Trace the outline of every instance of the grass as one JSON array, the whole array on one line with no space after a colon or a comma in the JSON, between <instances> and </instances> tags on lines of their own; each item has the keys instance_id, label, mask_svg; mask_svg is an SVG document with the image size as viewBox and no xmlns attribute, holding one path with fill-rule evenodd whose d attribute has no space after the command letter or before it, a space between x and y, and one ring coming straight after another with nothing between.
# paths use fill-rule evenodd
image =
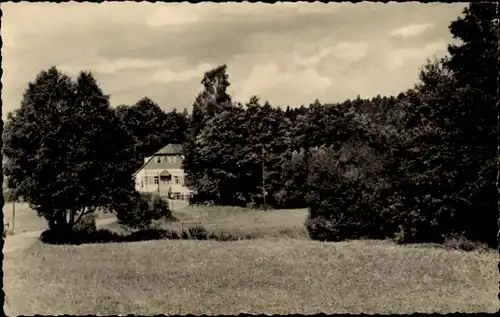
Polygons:
<instances>
[{"instance_id":1,"label":"grass","mask_svg":"<svg viewBox=\"0 0 500 317\"><path fill-rule=\"evenodd\" d=\"M6 314L110 314L235 314L244 312L274 314L309 313L344 313L479 312L494 312L498 309L496 253L476 253L399 246L383 241L353 241L338 243L325 243L296 239L282 239L270 238L230 242L200 241L163 241L73 246L55 246L38 243L24 253L7 254L4 262L6 305Z\"/></svg>"},{"instance_id":2,"label":"grass","mask_svg":"<svg viewBox=\"0 0 500 317\"><path fill-rule=\"evenodd\" d=\"M375 241L371 240L325 243L309 240L303 229L306 210L243 211L238 208L204 207L188 207L174 212L177 222L158 222L157 226L171 229L203 226L214 232L227 232L231 234L252 234L252 240L230 241L158 240L143 242L73 245L49 245L37 242L25 251L6 252L4 261L6 313L10 315L57 314L99 314L103 315L126 314L215 314L262 313L266 314L319 313L352 313L473 312L494 312L498 310L497 287L497 254L493 252L467 252L423 245L411 245L401 246L389 241ZM115 222L107 227L113 231L126 230Z\"/></svg>"},{"instance_id":3,"label":"grass","mask_svg":"<svg viewBox=\"0 0 500 317\"><path fill-rule=\"evenodd\" d=\"M307 239L308 236L304 226L304 222L307 214L307 209L289 210L278 210L268 211L247 209L234 207L190 206L172 212L173 216L178 221L162 220L156 221L153 226L157 228L180 233L194 227L204 227L208 232L216 235L221 234L225 234L243 239L256 238L270 238L275 237L298 238ZM132 232L129 229L116 223L108 225L102 227L115 232L124 234Z\"/></svg>"}]
</instances>

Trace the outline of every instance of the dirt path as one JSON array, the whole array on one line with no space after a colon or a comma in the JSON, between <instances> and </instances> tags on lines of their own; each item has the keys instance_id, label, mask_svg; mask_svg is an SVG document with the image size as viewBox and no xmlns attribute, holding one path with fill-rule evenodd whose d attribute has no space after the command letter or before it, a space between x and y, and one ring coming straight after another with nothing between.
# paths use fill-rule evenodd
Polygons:
<instances>
[{"instance_id":1,"label":"dirt path","mask_svg":"<svg viewBox=\"0 0 500 317\"><path fill-rule=\"evenodd\" d=\"M46 230L47 229L40 230L25 232L9 236L4 240L5 242L3 250L4 254L8 252L17 251L26 249L34 243L35 243L40 236L42 232ZM111 218L99 219L96 220L97 227L106 225L112 223L116 221L116 217L109 217Z\"/></svg>"}]
</instances>

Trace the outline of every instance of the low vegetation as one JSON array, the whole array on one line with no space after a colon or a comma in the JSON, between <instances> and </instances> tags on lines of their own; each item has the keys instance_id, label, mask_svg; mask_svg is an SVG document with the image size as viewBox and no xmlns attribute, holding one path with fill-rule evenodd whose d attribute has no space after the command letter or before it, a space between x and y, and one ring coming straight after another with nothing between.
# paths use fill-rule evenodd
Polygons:
<instances>
[{"instance_id":1,"label":"low vegetation","mask_svg":"<svg viewBox=\"0 0 500 317\"><path fill-rule=\"evenodd\" d=\"M398 246L390 242L361 240L335 243L325 243L299 239L269 238L228 242L196 241L156 241L119 244L99 244L75 246L53 246L39 243L22 253L6 253L4 264L6 302L5 307L7 315L60 314L99 314L103 315L126 314L236 314L244 312L257 314L328 313L361 313L468 312L495 312L498 308L496 294L497 286L496 253L469 253L417 246Z\"/></svg>"},{"instance_id":2,"label":"low vegetation","mask_svg":"<svg viewBox=\"0 0 500 317\"><path fill-rule=\"evenodd\" d=\"M117 243L159 240L199 240L230 241L279 238L310 240L308 231L312 224L307 209L277 210L268 211L237 207L205 206L190 206L172 212L170 216L150 221L149 226L137 227L132 227L118 220L101 226L96 231L95 226L90 226L90 230L79 230L70 235L60 235L50 230L43 232L40 238L42 242L52 244L74 244ZM453 235L445 237L442 244L424 244L428 247L435 247L456 250L484 252L491 252L492 249L483 243L470 241L461 235ZM393 239L385 240L401 243L397 233ZM315 238L318 240L329 241L333 240L327 237L323 239ZM367 236L361 238L365 239L371 237Z\"/></svg>"},{"instance_id":3,"label":"low vegetation","mask_svg":"<svg viewBox=\"0 0 500 317\"><path fill-rule=\"evenodd\" d=\"M148 193L143 193L131 192L118 201L113 202L113 210L116 214L119 222L131 228L138 229L145 229L149 227L153 221L162 218L170 220L172 214L167 201L159 197L159 196Z\"/></svg>"},{"instance_id":4,"label":"low vegetation","mask_svg":"<svg viewBox=\"0 0 500 317\"><path fill-rule=\"evenodd\" d=\"M307 214L307 210L279 210L267 211L251 209L230 207L200 206L191 206L173 212L170 216L150 221L149 226L131 226L119 220L103 226L96 231L93 226L89 231L76 231L72 234L58 235L55 231L47 230L42 234L41 239L44 243L57 244L80 244L118 242L130 242L167 239L230 241L264 238L295 238L308 239L307 233L304 227L304 220Z\"/></svg>"},{"instance_id":5,"label":"low vegetation","mask_svg":"<svg viewBox=\"0 0 500 317\"><path fill-rule=\"evenodd\" d=\"M363 240L332 243L323 243L310 240L303 224L307 217L307 210L278 210L266 211L232 207L190 206L172 212L172 218L153 221L150 229L134 229L116 222L104 226L75 245L53 245L37 242L23 252L6 252L4 262L6 302L5 308L8 315L19 314L29 315L38 312L49 314L194 314L281 313L326 313L360 312L371 313L450 312L493 312L497 302L494 292L496 288L495 251L467 252L444 249L457 247L451 239L449 245L435 245L423 244L402 246L390 241ZM88 237L100 237L104 241L90 241ZM126 243L99 243L95 242L130 242ZM36 218L35 212L31 210L31 216ZM44 292L34 291L43 287Z\"/></svg>"}]
</instances>

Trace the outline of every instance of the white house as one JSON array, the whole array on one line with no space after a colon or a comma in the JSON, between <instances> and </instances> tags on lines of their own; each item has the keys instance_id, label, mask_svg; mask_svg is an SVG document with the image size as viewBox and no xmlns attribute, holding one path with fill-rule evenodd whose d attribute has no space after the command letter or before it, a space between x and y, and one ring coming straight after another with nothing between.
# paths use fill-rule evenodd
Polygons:
<instances>
[{"instance_id":1,"label":"white house","mask_svg":"<svg viewBox=\"0 0 500 317\"><path fill-rule=\"evenodd\" d=\"M182 146L178 144L169 144L150 157L146 157L143 166L137 170L134 176L136 189L140 192L146 192L159 194L161 196L167 196L173 199L188 199L192 194L188 187L185 186L185 176L182 164L184 157L182 154Z\"/></svg>"}]
</instances>

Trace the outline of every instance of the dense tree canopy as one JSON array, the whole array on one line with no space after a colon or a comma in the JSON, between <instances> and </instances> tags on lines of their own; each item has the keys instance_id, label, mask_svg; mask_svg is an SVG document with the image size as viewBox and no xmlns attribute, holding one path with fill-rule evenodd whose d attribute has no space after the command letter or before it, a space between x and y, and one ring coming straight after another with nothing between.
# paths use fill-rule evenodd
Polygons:
<instances>
[{"instance_id":1,"label":"dense tree canopy","mask_svg":"<svg viewBox=\"0 0 500 317\"><path fill-rule=\"evenodd\" d=\"M315 101L307 106L279 108L254 96L244 105L233 101L228 92L230 85L226 64L206 72L202 80L203 90L196 96L191 114L176 111L166 112L152 100L144 98L131 106L120 106L113 110L91 74L82 72L75 82L54 68L43 72L29 86L23 98L21 108L9 116L4 135L7 174L15 183L18 195L22 196L54 225L73 223L75 216L100 206L124 202L131 185L131 175L147 157L169 143L184 143L186 183L196 194L191 202L260 207L265 204L275 208L310 208L306 226L312 238L330 240L365 237L397 237L401 242L442 241L451 234L495 244L497 212L495 182L495 167L497 140L497 119L495 106L497 101L498 25L494 4L470 4L462 16L450 24L450 32L462 42L448 46L449 56L427 62L421 69L419 84L392 97L357 98L334 104Z\"/></svg>"},{"instance_id":2,"label":"dense tree canopy","mask_svg":"<svg viewBox=\"0 0 500 317\"><path fill-rule=\"evenodd\" d=\"M144 161L144 158L152 155L163 147L171 143L176 144L182 144L186 138L186 131L188 127L188 115L186 111L180 113L175 109L170 112L165 112L153 101L146 97L140 100L132 106L120 105L116 109L117 116L122 126L133 136L135 145L134 146L135 155L133 161L130 162L134 169L138 169Z\"/></svg>"},{"instance_id":3,"label":"dense tree canopy","mask_svg":"<svg viewBox=\"0 0 500 317\"><path fill-rule=\"evenodd\" d=\"M199 201L241 205L262 203L262 180L266 181L266 198L275 207L310 207L312 217L320 217L329 224L322 227L344 232L336 238L351 237L369 233L390 236L396 233L401 241L441 241L451 234L461 234L471 239L494 243L496 218L495 194L496 120L495 103L496 99L498 25L493 4L472 4L464 11L464 15L450 24L450 32L462 43L449 45L449 57L430 61L422 67L419 84L393 97L358 98L335 104L322 104L317 100L310 105L297 108L286 107L284 112L266 102L263 107L255 96L242 108L233 105L227 110L221 110L230 98L225 91L229 84L225 65L211 71L204 76L204 91L196 99L191 123L192 141L189 146L192 155L186 168L194 179L203 180L195 185ZM356 153L347 165L331 165L330 160L336 160L346 153ZM353 171L362 176L355 181L344 176ZM311 218L310 228L319 228ZM202 119L194 120L196 112ZM332 220L336 223L336 229L332 229Z\"/></svg>"},{"instance_id":4,"label":"dense tree canopy","mask_svg":"<svg viewBox=\"0 0 500 317\"><path fill-rule=\"evenodd\" d=\"M84 215L100 207L109 205L119 191L133 188L132 171L126 163L131 158L132 138L118 123L114 112L109 105L108 96L103 93L92 75L85 72L80 73L75 82L54 67L46 71L42 71L26 90L20 108L9 115L4 134L4 154L10 162L6 167L6 175L16 184L16 194L24 199L42 216L46 218L52 228L71 228Z\"/></svg>"}]
</instances>

